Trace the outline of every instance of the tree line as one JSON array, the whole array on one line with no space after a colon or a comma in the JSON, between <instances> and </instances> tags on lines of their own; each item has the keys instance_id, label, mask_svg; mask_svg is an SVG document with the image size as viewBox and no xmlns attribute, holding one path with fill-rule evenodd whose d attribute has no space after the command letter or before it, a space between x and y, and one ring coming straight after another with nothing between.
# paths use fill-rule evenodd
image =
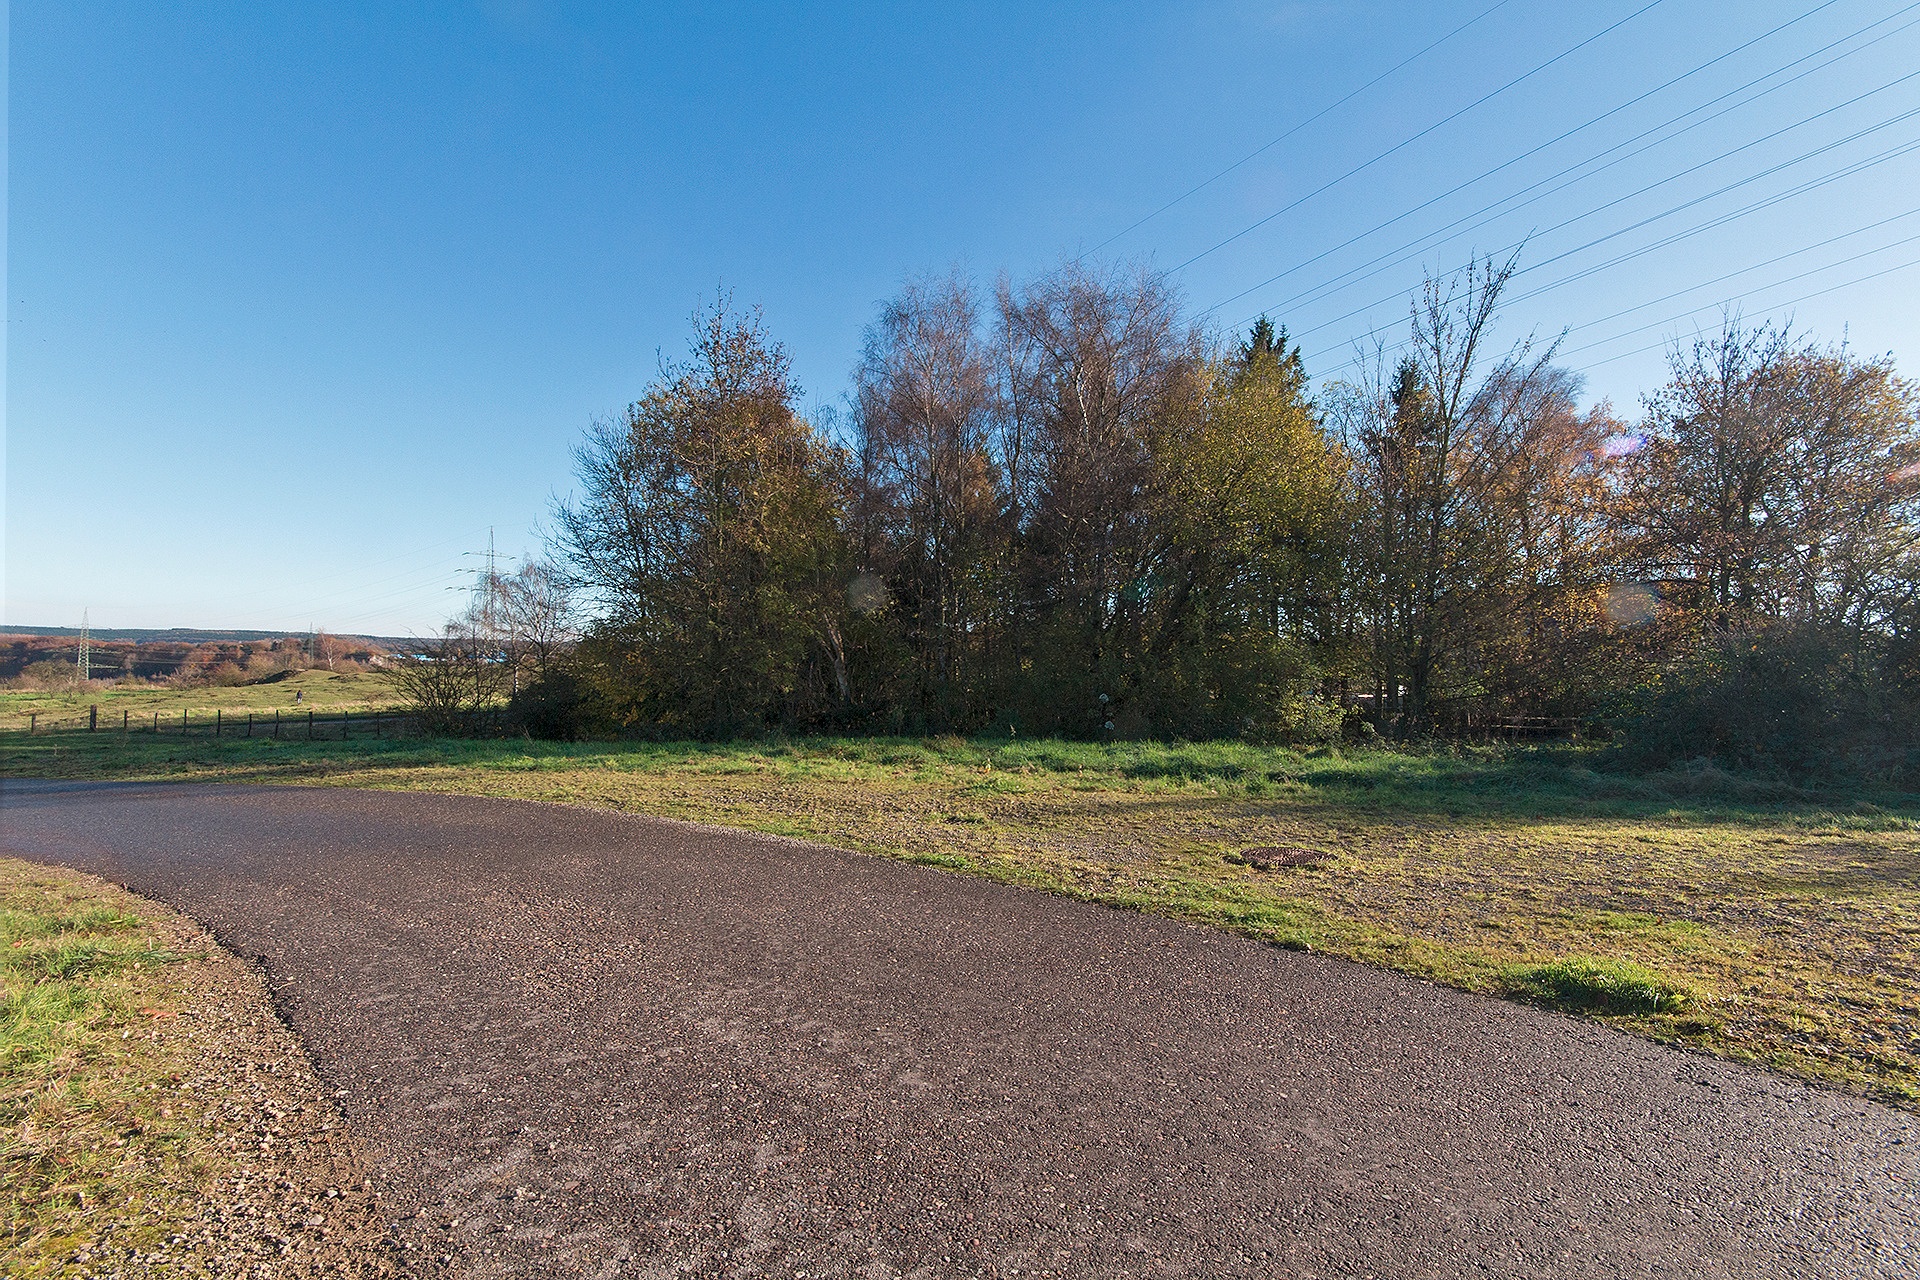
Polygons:
<instances>
[{"instance_id":1,"label":"tree line","mask_svg":"<svg viewBox=\"0 0 1920 1280\"><path fill-rule=\"evenodd\" d=\"M908 282L868 327L845 410L809 422L785 352L758 315L719 303L697 316L692 347L620 415L595 423L575 451L577 489L555 509L554 585L570 588L587 621L578 640L542 662L518 696L527 724L541 731L715 737L785 731L1236 737L1299 742L1375 734L1404 738L1560 726L1613 731L1653 756L1733 755L1790 768L1837 733L1877 767L1904 767L1920 708L1920 396L1890 360L1735 321L1670 353L1668 378L1627 418L1606 402L1585 408L1552 340L1495 345L1495 323L1513 262L1484 261L1423 287L1398 342L1378 341L1349 378L1311 386L1297 345L1267 321L1223 343L1187 314L1164 274L1077 262L984 292L962 274Z\"/></svg>"}]
</instances>

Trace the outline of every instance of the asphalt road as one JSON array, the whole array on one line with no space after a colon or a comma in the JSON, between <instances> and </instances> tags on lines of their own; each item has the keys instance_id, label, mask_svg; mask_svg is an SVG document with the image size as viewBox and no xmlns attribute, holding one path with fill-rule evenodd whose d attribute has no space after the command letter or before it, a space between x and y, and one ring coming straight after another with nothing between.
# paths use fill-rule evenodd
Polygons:
<instances>
[{"instance_id":1,"label":"asphalt road","mask_svg":"<svg viewBox=\"0 0 1920 1280\"><path fill-rule=\"evenodd\" d=\"M793 842L582 809L464 798L322 790L9 783L0 784L0 848L98 873L181 908L266 969L285 1013L374 1153L378 1192L418 1269L479 1275L1064 1276L1835 1276L1920 1274L1920 1122L1886 1108L1548 1014L1341 962L932 870Z\"/></svg>"}]
</instances>

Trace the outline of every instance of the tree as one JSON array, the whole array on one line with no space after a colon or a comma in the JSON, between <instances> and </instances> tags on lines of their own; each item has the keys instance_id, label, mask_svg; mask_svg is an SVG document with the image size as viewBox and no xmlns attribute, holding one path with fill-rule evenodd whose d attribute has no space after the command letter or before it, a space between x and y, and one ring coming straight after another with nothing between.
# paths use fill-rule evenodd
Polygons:
<instances>
[{"instance_id":1,"label":"tree","mask_svg":"<svg viewBox=\"0 0 1920 1280\"><path fill-rule=\"evenodd\" d=\"M627 722L664 731L724 735L823 720L849 693L843 636L850 553L841 527L846 459L799 416L786 353L768 335L758 314L734 315L723 302L696 317L691 360L671 367L619 419L597 423L575 455L580 494L554 511L571 578L602 611L594 640L614 649Z\"/></svg>"},{"instance_id":2,"label":"tree","mask_svg":"<svg viewBox=\"0 0 1920 1280\"><path fill-rule=\"evenodd\" d=\"M980 333L978 309L970 284L957 274L945 279L909 282L869 329L855 379L858 486L855 536L863 570L884 580L892 620L911 657L908 685L894 694L914 720L942 729L975 721L985 714L992 640L1000 619L1002 565L1006 532L1001 471L991 451L991 435L997 403L991 358Z\"/></svg>"},{"instance_id":3,"label":"tree","mask_svg":"<svg viewBox=\"0 0 1920 1280\"><path fill-rule=\"evenodd\" d=\"M1184 429L1164 433L1154 448L1160 506L1155 515L1170 541L1154 618L1152 650L1158 721L1188 733L1292 736L1325 731L1326 723L1306 726L1307 695L1320 677L1322 660L1336 656L1342 576L1349 557L1345 460L1339 445L1321 429L1298 356L1264 319L1232 356L1211 363L1202 413Z\"/></svg>"},{"instance_id":4,"label":"tree","mask_svg":"<svg viewBox=\"0 0 1920 1280\"><path fill-rule=\"evenodd\" d=\"M1724 628L1758 616L1866 629L1887 624L1912 600L1920 545L1920 477L1909 472L1920 458L1920 393L1895 375L1891 359L1862 360L1847 350L1798 342L1781 326L1746 328L1731 320L1717 333L1670 352L1668 384L1646 398L1645 445L1631 460L1622 517L1640 573L1672 584L1695 598L1713 625Z\"/></svg>"},{"instance_id":5,"label":"tree","mask_svg":"<svg viewBox=\"0 0 1920 1280\"><path fill-rule=\"evenodd\" d=\"M1514 624L1553 597L1594 585L1599 569L1583 532L1597 487L1581 466L1598 451L1611 418L1574 412L1575 381L1551 362L1557 344L1522 339L1499 358L1488 357L1493 325L1514 262L1477 261L1453 278L1428 280L1414 306L1407 353L1388 376L1381 360L1362 384L1346 388L1338 406L1363 501L1362 540L1367 552L1360 592L1372 645L1375 715L1412 733L1432 730L1441 706L1485 695L1478 662Z\"/></svg>"},{"instance_id":6,"label":"tree","mask_svg":"<svg viewBox=\"0 0 1920 1280\"><path fill-rule=\"evenodd\" d=\"M1154 519L1158 498L1157 444L1193 424L1202 402L1207 362L1202 334L1180 317L1177 297L1166 277L1147 271L1100 271L1075 261L1018 290L1003 279L997 297L1006 408L1000 433L1009 482L1009 500L1020 537L1018 610L1025 625L1020 674L1030 718L1080 733L1102 725L1103 705L1126 721L1128 700L1145 674L1152 613L1166 586L1158 575L1170 548L1165 527Z\"/></svg>"},{"instance_id":7,"label":"tree","mask_svg":"<svg viewBox=\"0 0 1920 1280\"><path fill-rule=\"evenodd\" d=\"M506 690L505 669L490 638L464 618L447 623L439 637L422 643L414 652L393 653L383 671L402 705L412 714L419 729L428 734L467 735L479 731L479 714L496 705Z\"/></svg>"},{"instance_id":8,"label":"tree","mask_svg":"<svg viewBox=\"0 0 1920 1280\"><path fill-rule=\"evenodd\" d=\"M1628 757L1644 764L1710 756L1795 775L1833 770L1891 776L1908 767L1920 738L1920 652L1914 627L1920 579L1920 395L1896 375L1890 358L1862 359L1844 347L1821 347L1773 324L1750 328L1730 319L1716 332L1670 351L1668 382L1647 398L1641 446L1627 460L1619 506L1622 536L1634 572L1659 584L1677 639L1622 701L1618 725Z\"/></svg>"},{"instance_id":9,"label":"tree","mask_svg":"<svg viewBox=\"0 0 1920 1280\"><path fill-rule=\"evenodd\" d=\"M1263 315L1252 326L1247 340L1237 348L1237 377L1269 368L1284 381L1304 388L1306 381L1304 362L1297 343L1290 344L1286 326L1275 327L1270 319Z\"/></svg>"},{"instance_id":10,"label":"tree","mask_svg":"<svg viewBox=\"0 0 1920 1280\"><path fill-rule=\"evenodd\" d=\"M573 602L564 570L550 559L528 559L510 573L494 573L483 582L467 614L468 624L485 634L508 669L508 682L516 692L524 679L538 679L550 669L578 637Z\"/></svg>"}]
</instances>

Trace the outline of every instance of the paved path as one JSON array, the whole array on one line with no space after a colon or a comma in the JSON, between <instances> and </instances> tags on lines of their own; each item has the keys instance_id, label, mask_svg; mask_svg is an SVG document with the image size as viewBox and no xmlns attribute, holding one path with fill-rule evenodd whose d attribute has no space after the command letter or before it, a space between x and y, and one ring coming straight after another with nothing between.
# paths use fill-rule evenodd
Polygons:
<instances>
[{"instance_id":1,"label":"paved path","mask_svg":"<svg viewBox=\"0 0 1920 1280\"><path fill-rule=\"evenodd\" d=\"M478 799L320 790L5 783L0 848L97 872L182 908L267 969L285 1011L376 1155L379 1190L421 1271L500 1275L1635 1276L1920 1275L1920 1122L1880 1107L1544 1013L1207 931L821 847L595 811Z\"/></svg>"}]
</instances>

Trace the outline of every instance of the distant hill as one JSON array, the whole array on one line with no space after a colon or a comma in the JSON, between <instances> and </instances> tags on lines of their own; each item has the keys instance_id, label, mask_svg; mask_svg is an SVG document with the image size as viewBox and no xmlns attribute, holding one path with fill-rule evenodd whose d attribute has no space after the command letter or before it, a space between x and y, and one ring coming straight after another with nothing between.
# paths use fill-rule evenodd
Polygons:
<instances>
[{"instance_id":1,"label":"distant hill","mask_svg":"<svg viewBox=\"0 0 1920 1280\"><path fill-rule=\"evenodd\" d=\"M311 633L304 631L207 630L187 628L155 629L125 628L89 628L90 639L104 641L131 641L137 643L171 642L189 644L304 639ZM0 624L0 636L79 637L80 628L35 626ZM415 637L392 637L328 632L340 639L364 641L387 647L404 646L417 642Z\"/></svg>"}]
</instances>

